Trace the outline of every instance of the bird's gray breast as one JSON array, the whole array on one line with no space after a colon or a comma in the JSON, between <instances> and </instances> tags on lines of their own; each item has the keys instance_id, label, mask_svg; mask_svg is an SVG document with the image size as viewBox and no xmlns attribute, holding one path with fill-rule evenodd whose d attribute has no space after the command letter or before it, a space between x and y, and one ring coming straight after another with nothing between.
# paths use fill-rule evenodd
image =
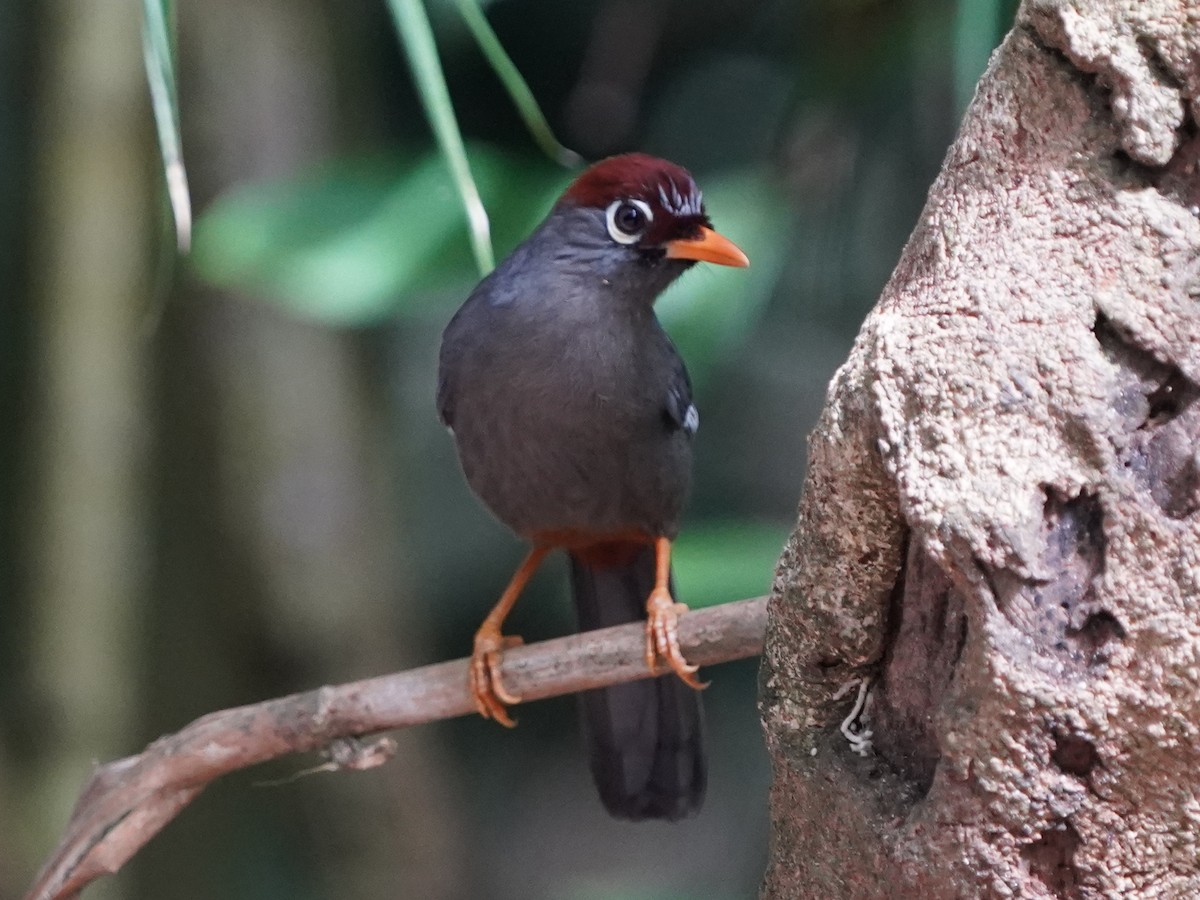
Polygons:
<instances>
[{"instance_id":1,"label":"bird's gray breast","mask_svg":"<svg viewBox=\"0 0 1200 900\"><path fill-rule=\"evenodd\" d=\"M485 315L474 317L470 333L446 336L457 341L452 385L453 429L467 482L499 519L521 535L557 530L611 533L636 529L674 536L688 488L691 463L690 434L672 423L666 409L673 371L680 367L674 349L651 315L639 317L579 303L576 308L560 307L550 316L514 304L490 306Z\"/></svg>"}]
</instances>

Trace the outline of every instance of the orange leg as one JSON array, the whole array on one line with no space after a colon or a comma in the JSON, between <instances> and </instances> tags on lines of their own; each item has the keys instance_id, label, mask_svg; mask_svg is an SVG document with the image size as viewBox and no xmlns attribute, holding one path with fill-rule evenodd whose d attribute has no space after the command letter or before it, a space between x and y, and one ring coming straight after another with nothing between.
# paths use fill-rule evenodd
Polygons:
<instances>
[{"instance_id":1,"label":"orange leg","mask_svg":"<svg viewBox=\"0 0 1200 900\"><path fill-rule=\"evenodd\" d=\"M659 537L654 540L656 560L655 586L647 601L646 644L645 656L647 665L651 670L656 669L661 659L680 679L693 688L700 689L706 686L695 675L699 667L687 662L680 650L678 636L678 620L680 614L687 611L686 605L674 601L669 588L671 544L669 538Z\"/></svg>"},{"instance_id":2,"label":"orange leg","mask_svg":"<svg viewBox=\"0 0 1200 900\"><path fill-rule=\"evenodd\" d=\"M515 722L507 715L506 705L519 703L521 698L508 692L502 684L499 667L503 650L524 643L519 636L502 636L501 627L527 583L551 548L545 545L537 545L531 549L496 604L475 634L470 669L470 686L477 709L483 717L493 719L507 727L515 727Z\"/></svg>"}]
</instances>

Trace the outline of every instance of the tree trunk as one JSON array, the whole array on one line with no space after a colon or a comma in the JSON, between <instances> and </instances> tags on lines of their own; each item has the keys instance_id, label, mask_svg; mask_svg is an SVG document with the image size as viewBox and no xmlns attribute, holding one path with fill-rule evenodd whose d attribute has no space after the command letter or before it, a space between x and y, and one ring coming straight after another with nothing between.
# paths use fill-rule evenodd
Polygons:
<instances>
[{"instance_id":1,"label":"tree trunk","mask_svg":"<svg viewBox=\"0 0 1200 900\"><path fill-rule=\"evenodd\" d=\"M162 432L158 460L159 513L150 693L150 736L176 730L197 711L409 666L421 658L424 612L412 596L396 509L408 499L389 489L386 425L380 374L371 371L372 335L339 331L287 318L276 307L186 281L163 315ZM324 895L361 898L454 896L464 877L453 865L459 825L456 806L443 802L448 777L435 735L415 732L397 736L401 748L393 764L356 780L304 779L266 804L254 791L213 792L138 859L131 874L146 896L161 896L166 884L175 900L220 896L231 889L230 868L261 867L259 877L295 878ZM192 188L198 211L231 184L278 176L328 155L340 129L373 99L366 90L339 104L337 4L319 0L211 0L180 6L181 103ZM233 862L214 867L215 855Z\"/></svg>"},{"instance_id":2,"label":"tree trunk","mask_svg":"<svg viewBox=\"0 0 1200 900\"><path fill-rule=\"evenodd\" d=\"M798 524L780 564L764 656L763 709L775 770L772 798L773 844L765 897L1151 897L1200 896L1200 463L1200 137L1200 6L1185 0L1026 0L1013 30L991 62L899 265L835 381L815 434ZM873 730L873 751L860 757L839 731L865 675L873 681L861 728Z\"/></svg>"},{"instance_id":3,"label":"tree trunk","mask_svg":"<svg viewBox=\"0 0 1200 900\"><path fill-rule=\"evenodd\" d=\"M38 710L13 787L16 809L7 820L5 841L19 849L19 867L27 873L57 836L83 776L96 761L128 750L127 735L136 728L140 592L145 583L141 538L145 505L147 322L153 305L147 271L154 226L153 148L136 10L124 1L90 3L52 2L39 6L40 48L30 232L32 319L31 449L21 463L25 494L17 499L26 514L21 550L29 597L21 647L29 710ZM122 896L121 885L98 888L96 899ZM19 289L6 283L5 303L20 295ZM7 612L21 609L21 599L5 598ZM10 723L19 711L9 708L4 714Z\"/></svg>"}]
</instances>

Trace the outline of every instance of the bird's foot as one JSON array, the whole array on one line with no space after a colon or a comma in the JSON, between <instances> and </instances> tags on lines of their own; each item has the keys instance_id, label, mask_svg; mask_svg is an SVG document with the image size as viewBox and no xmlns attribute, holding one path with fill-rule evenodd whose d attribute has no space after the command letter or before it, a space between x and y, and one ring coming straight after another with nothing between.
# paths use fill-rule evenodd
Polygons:
<instances>
[{"instance_id":1,"label":"bird's foot","mask_svg":"<svg viewBox=\"0 0 1200 900\"><path fill-rule=\"evenodd\" d=\"M506 727L515 727L515 721L508 715L507 706L521 702L521 697L506 690L501 680L500 665L503 651L523 644L523 639L518 636L504 636L498 630L483 626L475 635L473 652L470 665L470 688L477 710L483 718L493 719Z\"/></svg>"},{"instance_id":2,"label":"bird's foot","mask_svg":"<svg viewBox=\"0 0 1200 900\"><path fill-rule=\"evenodd\" d=\"M645 658L648 668L655 670L660 661L666 665L685 683L698 690L708 686L696 677L699 666L688 663L679 647L678 630L679 615L688 610L686 605L675 601L667 589L657 588L651 593L647 603L646 642Z\"/></svg>"}]
</instances>

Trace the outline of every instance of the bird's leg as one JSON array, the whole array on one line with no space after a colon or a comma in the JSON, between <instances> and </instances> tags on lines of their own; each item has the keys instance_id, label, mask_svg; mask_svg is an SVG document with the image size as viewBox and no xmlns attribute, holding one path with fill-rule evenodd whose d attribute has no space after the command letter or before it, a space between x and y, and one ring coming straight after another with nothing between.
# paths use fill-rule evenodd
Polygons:
<instances>
[{"instance_id":1,"label":"bird's leg","mask_svg":"<svg viewBox=\"0 0 1200 900\"><path fill-rule=\"evenodd\" d=\"M502 684L499 669L503 650L524 643L519 636L505 636L500 633L502 625L525 586L551 548L544 545L538 545L531 549L513 576L499 600L476 632L470 667L470 686L477 710L485 718L491 718L508 727L514 727L515 723L507 713L506 704L518 704L522 698L508 692Z\"/></svg>"},{"instance_id":2,"label":"bird's leg","mask_svg":"<svg viewBox=\"0 0 1200 900\"><path fill-rule=\"evenodd\" d=\"M656 568L655 573L655 586L647 600L646 643L645 655L647 666L653 670L661 659L683 682L698 690L706 686L695 675L699 667L687 662L680 650L678 636L678 620L680 614L687 611L687 605L674 601L669 588L671 544L669 538L659 537L655 539Z\"/></svg>"}]
</instances>

